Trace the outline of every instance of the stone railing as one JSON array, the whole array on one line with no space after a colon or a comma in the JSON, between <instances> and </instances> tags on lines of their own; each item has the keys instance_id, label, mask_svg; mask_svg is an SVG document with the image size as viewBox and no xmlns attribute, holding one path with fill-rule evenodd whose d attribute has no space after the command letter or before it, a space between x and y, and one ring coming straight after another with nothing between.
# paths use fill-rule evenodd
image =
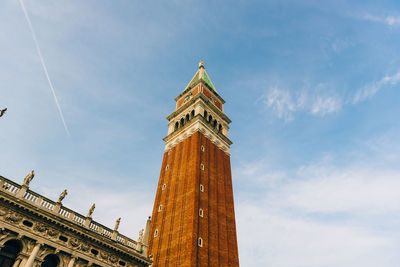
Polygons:
<instances>
[{"instance_id":1,"label":"stone railing","mask_svg":"<svg viewBox=\"0 0 400 267\"><path fill-rule=\"evenodd\" d=\"M72 210L65 207L60 203L55 202L41 195L30 190L28 186L24 185L20 185L4 177L0 176L0 191L21 199L26 202L39 208L45 211L50 212L63 219L85 228L104 237L120 244L130 249L132 249L146 256L147 252L147 245L135 241L115 231L94 221L89 217L84 216Z\"/></svg>"}]
</instances>

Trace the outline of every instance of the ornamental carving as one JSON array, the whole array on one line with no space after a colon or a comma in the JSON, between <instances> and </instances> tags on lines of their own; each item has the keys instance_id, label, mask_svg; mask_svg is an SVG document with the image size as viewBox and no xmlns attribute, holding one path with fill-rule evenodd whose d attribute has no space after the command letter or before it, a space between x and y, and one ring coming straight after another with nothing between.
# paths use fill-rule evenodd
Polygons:
<instances>
[{"instance_id":1,"label":"ornamental carving","mask_svg":"<svg viewBox=\"0 0 400 267\"><path fill-rule=\"evenodd\" d=\"M42 233L43 232L47 230L47 229L46 225L42 224L43 223L40 223L36 224L36 225L34 229L35 230Z\"/></svg>"},{"instance_id":2,"label":"ornamental carving","mask_svg":"<svg viewBox=\"0 0 400 267\"><path fill-rule=\"evenodd\" d=\"M49 236L53 237L57 236L58 233L59 232L54 229L52 229L50 228L47 233L48 233Z\"/></svg>"},{"instance_id":3,"label":"ornamental carving","mask_svg":"<svg viewBox=\"0 0 400 267\"><path fill-rule=\"evenodd\" d=\"M74 238L70 239L70 242L71 246L76 247L78 247L80 245L80 241L78 239Z\"/></svg>"},{"instance_id":4,"label":"ornamental carving","mask_svg":"<svg viewBox=\"0 0 400 267\"><path fill-rule=\"evenodd\" d=\"M5 216L3 215L7 214L7 210L2 207L0 209L0 216Z\"/></svg>"},{"instance_id":5,"label":"ornamental carving","mask_svg":"<svg viewBox=\"0 0 400 267\"><path fill-rule=\"evenodd\" d=\"M40 258L44 258L45 255L50 253L52 250L48 248L41 248L41 249L38 254L39 259Z\"/></svg>"},{"instance_id":6,"label":"ornamental carving","mask_svg":"<svg viewBox=\"0 0 400 267\"><path fill-rule=\"evenodd\" d=\"M88 244L84 243L83 243L81 247L81 250L85 252L89 251L90 247Z\"/></svg>"},{"instance_id":7,"label":"ornamental carving","mask_svg":"<svg viewBox=\"0 0 400 267\"><path fill-rule=\"evenodd\" d=\"M23 217L14 212L10 212L12 213L7 214L5 218L5 219L10 221L14 223L17 223L21 221Z\"/></svg>"},{"instance_id":8,"label":"ornamental carving","mask_svg":"<svg viewBox=\"0 0 400 267\"><path fill-rule=\"evenodd\" d=\"M101 251L100 254L101 258L105 260L107 260L109 256L106 252Z\"/></svg>"},{"instance_id":9,"label":"ornamental carving","mask_svg":"<svg viewBox=\"0 0 400 267\"><path fill-rule=\"evenodd\" d=\"M0 241L1 241L6 238L11 234L7 232L5 232L5 231L0 229Z\"/></svg>"},{"instance_id":10,"label":"ornamental carving","mask_svg":"<svg viewBox=\"0 0 400 267\"><path fill-rule=\"evenodd\" d=\"M111 255L109 258L110 262L115 263L116 263L118 259L117 258L115 255Z\"/></svg>"}]
</instances>

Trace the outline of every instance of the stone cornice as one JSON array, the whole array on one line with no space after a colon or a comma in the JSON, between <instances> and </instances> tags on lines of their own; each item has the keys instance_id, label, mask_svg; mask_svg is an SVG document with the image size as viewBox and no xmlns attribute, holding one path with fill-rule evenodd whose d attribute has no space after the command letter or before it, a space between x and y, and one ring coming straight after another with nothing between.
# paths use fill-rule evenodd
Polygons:
<instances>
[{"instance_id":1,"label":"stone cornice","mask_svg":"<svg viewBox=\"0 0 400 267\"><path fill-rule=\"evenodd\" d=\"M198 114L188 123L181 128L175 131L163 139L166 143L165 146L165 150L168 150L175 146L197 131L201 132L204 136L210 140L218 147L222 150L229 155L230 153L230 146L232 143L229 139L221 133L218 133L217 130L212 127L202 116Z\"/></svg>"}]
</instances>

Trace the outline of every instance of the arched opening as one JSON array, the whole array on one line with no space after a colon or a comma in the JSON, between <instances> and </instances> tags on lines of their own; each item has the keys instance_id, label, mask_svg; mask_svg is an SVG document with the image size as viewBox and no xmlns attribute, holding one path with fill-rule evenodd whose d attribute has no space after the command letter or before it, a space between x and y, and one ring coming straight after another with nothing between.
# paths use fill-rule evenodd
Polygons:
<instances>
[{"instance_id":1,"label":"arched opening","mask_svg":"<svg viewBox=\"0 0 400 267\"><path fill-rule=\"evenodd\" d=\"M207 114L208 115L206 110L204 110L204 118L207 118Z\"/></svg>"},{"instance_id":2,"label":"arched opening","mask_svg":"<svg viewBox=\"0 0 400 267\"><path fill-rule=\"evenodd\" d=\"M209 115L208 122L212 122L212 117L213 116Z\"/></svg>"},{"instance_id":3,"label":"arched opening","mask_svg":"<svg viewBox=\"0 0 400 267\"><path fill-rule=\"evenodd\" d=\"M221 132L222 130L222 125L220 123L218 127L218 132Z\"/></svg>"},{"instance_id":4,"label":"arched opening","mask_svg":"<svg viewBox=\"0 0 400 267\"><path fill-rule=\"evenodd\" d=\"M6 242L0 252L0 266L5 267L12 267L18 255L22 248L20 241L14 239Z\"/></svg>"},{"instance_id":5,"label":"arched opening","mask_svg":"<svg viewBox=\"0 0 400 267\"><path fill-rule=\"evenodd\" d=\"M43 262L41 266L44 267L57 267L59 264L59 259L57 255L51 254L45 257Z\"/></svg>"},{"instance_id":6,"label":"arched opening","mask_svg":"<svg viewBox=\"0 0 400 267\"><path fill-rule=\"evenodd\" d=\"M181 127L184 126L184 118L181 118L180 123Z\"/></svg>"},{"instance_id":7,"label":"arched opening","mask_svg":"<svg viewBox=\"0 0 400 267\"><path fill-rule=\"evenodd\" d=\"M195 114L195 111L193 109L191 112L191 118L193 118Z\"/></svg>"},{"instance_id":8,"label":"arched opening","mask_svg":"<svg viewBox=\"0 0 400 267\"><path fill-rule=\"evenodd\" d=\"M179 127L179 123L178 120L175 124L175 129L176 131Z\"/></svg>"},{"instance_id":9,"label":"arched opening","mask_svg":"<svg viewBox=\"0 0 400 267\"><path fill-rule=\"evenodd\" d=\"M190 117L188 113L186 116L186 121L187 123L190 119Z\"/></svg>"},{"instance_id":10,"label":"arched opening","mask_svg":"<svg viewBox=\"0 0 400 267\"><path fill-rule=\"evenodd\" d=\"M213 126L215 129L217 125L217 121L215 119L213 122Z\"/></svg>"}]
</instances>

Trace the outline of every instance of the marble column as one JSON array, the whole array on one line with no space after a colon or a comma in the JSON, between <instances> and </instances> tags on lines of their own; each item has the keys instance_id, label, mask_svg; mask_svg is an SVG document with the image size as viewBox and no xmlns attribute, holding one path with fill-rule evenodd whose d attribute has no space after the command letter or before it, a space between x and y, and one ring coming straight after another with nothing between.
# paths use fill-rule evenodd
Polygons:
<instances>
[{"instance_id":1,"label":"marble column","mask_svg":"<svg viewBox=\"0 0 400 267\"><path fill-rule=\"evenodd\" d=\"M72 256L69 262L68 267L73 267L76 260L76 257Z\"/></svg>"},{"instance_id":2,"label":"marble column","mask_svg":"<svg viewBox=\"0 0 400 267\"><path fill-rule=\"evenodd\" d=\"M24 267L32 267L34 266L34 262L37 255L40 249L41 245L40 243L36 243L36 244L31 253Z\"/></svg>"},{"instance_id":3,"label":"marble column","mask_svg":"<svg viewBox=\"0 0 400 267\"><path fill-rule=\"evenodd\" d=\"M17 258L12 266L12 267L16 267L20 266L20 264L22 260L21 258Z\"/></svg>"}]
</instances>

